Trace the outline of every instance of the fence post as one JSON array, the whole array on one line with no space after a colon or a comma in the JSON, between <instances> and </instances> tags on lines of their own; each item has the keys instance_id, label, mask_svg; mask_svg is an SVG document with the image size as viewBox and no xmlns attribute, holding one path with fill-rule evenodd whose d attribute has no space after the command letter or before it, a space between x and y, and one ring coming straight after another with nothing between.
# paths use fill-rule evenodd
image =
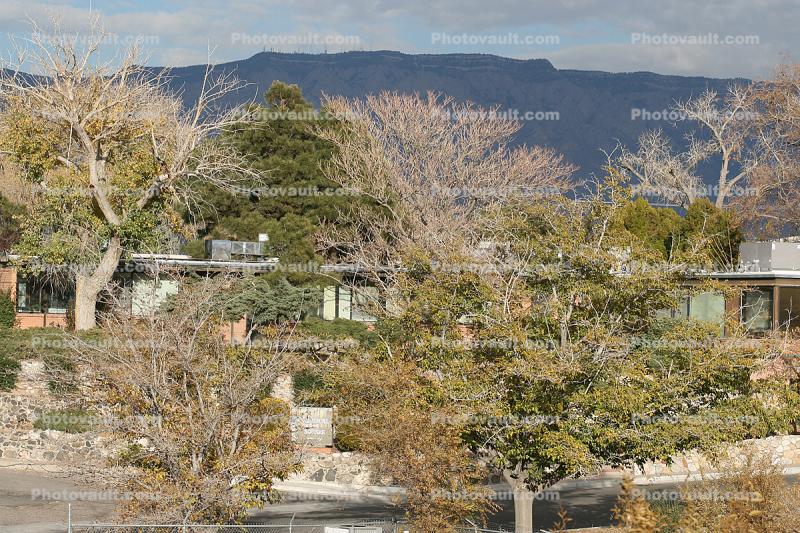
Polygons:
<instances>
[{"instance_id":1,"label":"fence post","mask_svg":"<svg viewBox=\"0 0 800 533\"><path fill-rule=\"evenodd\" d=\"M68 533L72 533L71 514L71 503L68 503L68 516L67 531Z\"/></svg>"}]
</instances>

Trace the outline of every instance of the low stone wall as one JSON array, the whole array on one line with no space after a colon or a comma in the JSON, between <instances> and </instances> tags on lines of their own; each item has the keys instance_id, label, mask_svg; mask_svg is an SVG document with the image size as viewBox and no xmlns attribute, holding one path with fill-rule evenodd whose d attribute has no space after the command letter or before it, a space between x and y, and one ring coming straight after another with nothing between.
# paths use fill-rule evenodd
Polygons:
<instances>
[{"instance_id":1,"label":"low stone wall","mask_svg":"<svg viewBox=\"0 0 800 533\"><path fill-rule=\"evenodd\" d=\"M784 435L758 439L748 440L736 445L727 447L720 455L722 459L735 464L743 464L749 456L760 457L768 456L774 465L778 465L785 469L800 468L800 435ZM634 467L633 474L642 481L654 478L672 477L679 478L696 478L706 474L715 472L720 468L713 461L697 452L692 452L674 456L672 464L668 465L664 463L648 463L642 468Z\"/></svg>"},{"instance_id":2,"label":"low stone wall","mask_svg":"<svg viewBox=\"0 0 800 533\"><path fill-rule=\"evenodd\" d=\"M34 430L27 431L0 431L0 458L7 459L16 459L23 461L54 462L68 464L75 464L84 462L91 459L99 459L106 456L109 448L101 436L89 434L73 434L52 430Z\"/></svg>"},{"instance_id":3,"label":"low stone wall","mask_svg":"<svg viewBox=\"0 0 800 533\"><path fill-rule=\"evenodd\" d=\"M369 464L369 459L359 453L345 452L323 453L307 452L301 457L304 467L302 471L291 476L288 480L336 483L348 485L383 485L388 483L382 483L378 480L373 479Z\"/></svg>"},{"instance_id":4,"label":"low stone wall","mask_svg":"<svg viewBox=\"0 0 800 533\"><path fill-rule=\"evenodd\" d=\"M110 449L106 441L102 436L92 433L73 434L60 431L35 429L33 423L45 412L67 407L66 403L52 396L48 391L42 362L33 360L21 361L21 368L15 390L9 393L0 393L0 458L24 461L33 461L67 463L78 463L94 458L99 458L108 454Z\"/></svg>"}]
</instances>

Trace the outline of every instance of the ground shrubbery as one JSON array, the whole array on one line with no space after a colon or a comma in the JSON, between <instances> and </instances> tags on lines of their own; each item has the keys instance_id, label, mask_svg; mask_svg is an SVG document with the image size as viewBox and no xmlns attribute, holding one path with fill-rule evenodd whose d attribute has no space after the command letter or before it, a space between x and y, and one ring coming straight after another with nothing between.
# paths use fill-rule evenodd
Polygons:
<instances>
[{"instance_id":1,"label":"ground shrubbery","mask_svg":"<svg viewBox=\"0 0 800 533\"><path fill-rule=\"evenodd\" d=\"M82 409L60 409L44 412L34 423L34 428L45 430L55 430L70 433L84 433L92 430L94 425L93 422L94 415L90 412Z\"/></svg>"},{"instance_id":2,"label":"ground shrubbery","mask_svg":"<svg viewBox=\"0 0 800 533\"><path fill-rule=\"evenodd\" d=\"M9 391L14 388L17 380L17 376L20 369L20 363L15 359L13 359L4 354L0 354L0 391Z\"/></svg>"},{"instance_id":3,"label":"ground shrubbery","mask_svg":"<svg viewBox=\"0 0 800 533\"><path fill-rule=\"evenodd\" d=\"M0 327L0 390L10 390L14 388L20 368L20 360L39 358L44 360L49 389L55 393L63 393L75 389L75 367L68 356L70 352L70 341L63 330L56 328L45 328L21 329ZM86 340L93 339L99 335L96 331L78 334L79 338Z\"/></svg>"},{"instance_id":4,"label":"ground shrubbery","mask_svg":"<svg viewBox=\"0 0 800 533\"><path fill-rule=\"evenodd\" d=\"M751 455L744 464L720 464L721 478L688 484L681 489L681 498L676 501L649 501L634 489L630 479L625 482L615 513L619 531L629 533L701 533L711 531L722 533L757 532L786 533L796 532L800 519L800 486L789 481L782 475L781 468L773 464L769 459Z\"/></svg>"},{"instance_id":5,"label":"ground shrubbery","mask_svg":"<svg viewBox=\"0 0 800 533\"><path fill-rule=\"evenodd\" d=\"M11 328L14 326L16 319L16 314L14 301L8 293L0 293L0 328L6 329Z\"/></svg>"}]
</instances>

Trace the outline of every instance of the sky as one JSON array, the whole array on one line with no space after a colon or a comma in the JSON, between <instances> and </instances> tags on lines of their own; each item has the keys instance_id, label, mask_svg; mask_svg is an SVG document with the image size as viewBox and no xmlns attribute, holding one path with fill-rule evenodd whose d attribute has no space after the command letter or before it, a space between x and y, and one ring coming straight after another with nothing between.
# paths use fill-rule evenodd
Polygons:
<instances>
[{"instance_id":1,"label":"sky","mask_svg":"<svg viewBox=\"0 0 800 533\"><path fill-rule=\"evenodd\" d=\"M183 66L208 62L209 52L215 64L245 58L263 50L289 52L330 53L355 50L395 50L408 53L483 53L523 59L546 58L557 68L619 72L643 70L666 74L765 79L782 63L800 61L800 33L795 30L800 17L800 0L428 0L91 0L3 0L0 15L0 48L10 52L12 41L22 42L31 35L30 19L46 29L48 20L57 16L64 26L80 34L92 14L99 16L113 46L123 48L133 39L138 39L151 65Z\"/></svg>"}]
</instances>

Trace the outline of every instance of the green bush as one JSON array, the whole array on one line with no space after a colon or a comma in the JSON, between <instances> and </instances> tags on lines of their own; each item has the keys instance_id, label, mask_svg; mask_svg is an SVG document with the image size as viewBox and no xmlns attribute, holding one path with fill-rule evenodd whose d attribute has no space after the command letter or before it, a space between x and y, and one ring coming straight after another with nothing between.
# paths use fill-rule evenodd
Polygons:
<instances>
[{"instance_id":1,"label":"green bush","mask_svg":"<svg viewBox=\"0 0 800 533\"><path fill-rule=\"evenodd\" d=\"M357 341L363 345L369 346L378 340L376 334L368 328L366 324L362 322L338 318L329 321L318 317L309 317L298 324L298 330L305 335L315 337L330 339L352 339Z\"/></svg>"},{"instance_id":2,"label":"green bush","mask_svg":"<svg viewBox=\"0 0 800 533\"><path fill-rule=\"evenodd\" d=\"M0 353L0 390L5 391L11 391L15 386L20 368L20 363L16 360Z\"/></svg>"},{"instance_id":3,"label":"green bush","mask_svg":"<svg viewBox=\"0 0 800 533\"><path fill-rule=\"evenodd\" d=\"M70 433L84 433L92 430L94 426L94 421L95 415L88 411L80 409L64 409L62 410L53 410L43 413L33 424L34 428L44 430L55 430Z\"/></svg>"},{"instance_id":4,"label":"green bush","mask_svg":"<svg viewBox=\"0 0 800 533\"><path fill-rule=\"evenodd\" d=\"M0 328L10 329L14 326L16 319L15 303L9 294L7 293L0 293Z\"/></svg>"},{"instance_id":5,"label":"green bush","mask_svg":"<svg viewBox=\"0 0 800 533\"><path fill-rule=\"evenodd\" d=\"M321 390L326 386L323 378L319 373L309 369L304 369L294 374L292 383L295 397L297 399L302 399L308 394Z\"/></svg>"}]
</instances>

